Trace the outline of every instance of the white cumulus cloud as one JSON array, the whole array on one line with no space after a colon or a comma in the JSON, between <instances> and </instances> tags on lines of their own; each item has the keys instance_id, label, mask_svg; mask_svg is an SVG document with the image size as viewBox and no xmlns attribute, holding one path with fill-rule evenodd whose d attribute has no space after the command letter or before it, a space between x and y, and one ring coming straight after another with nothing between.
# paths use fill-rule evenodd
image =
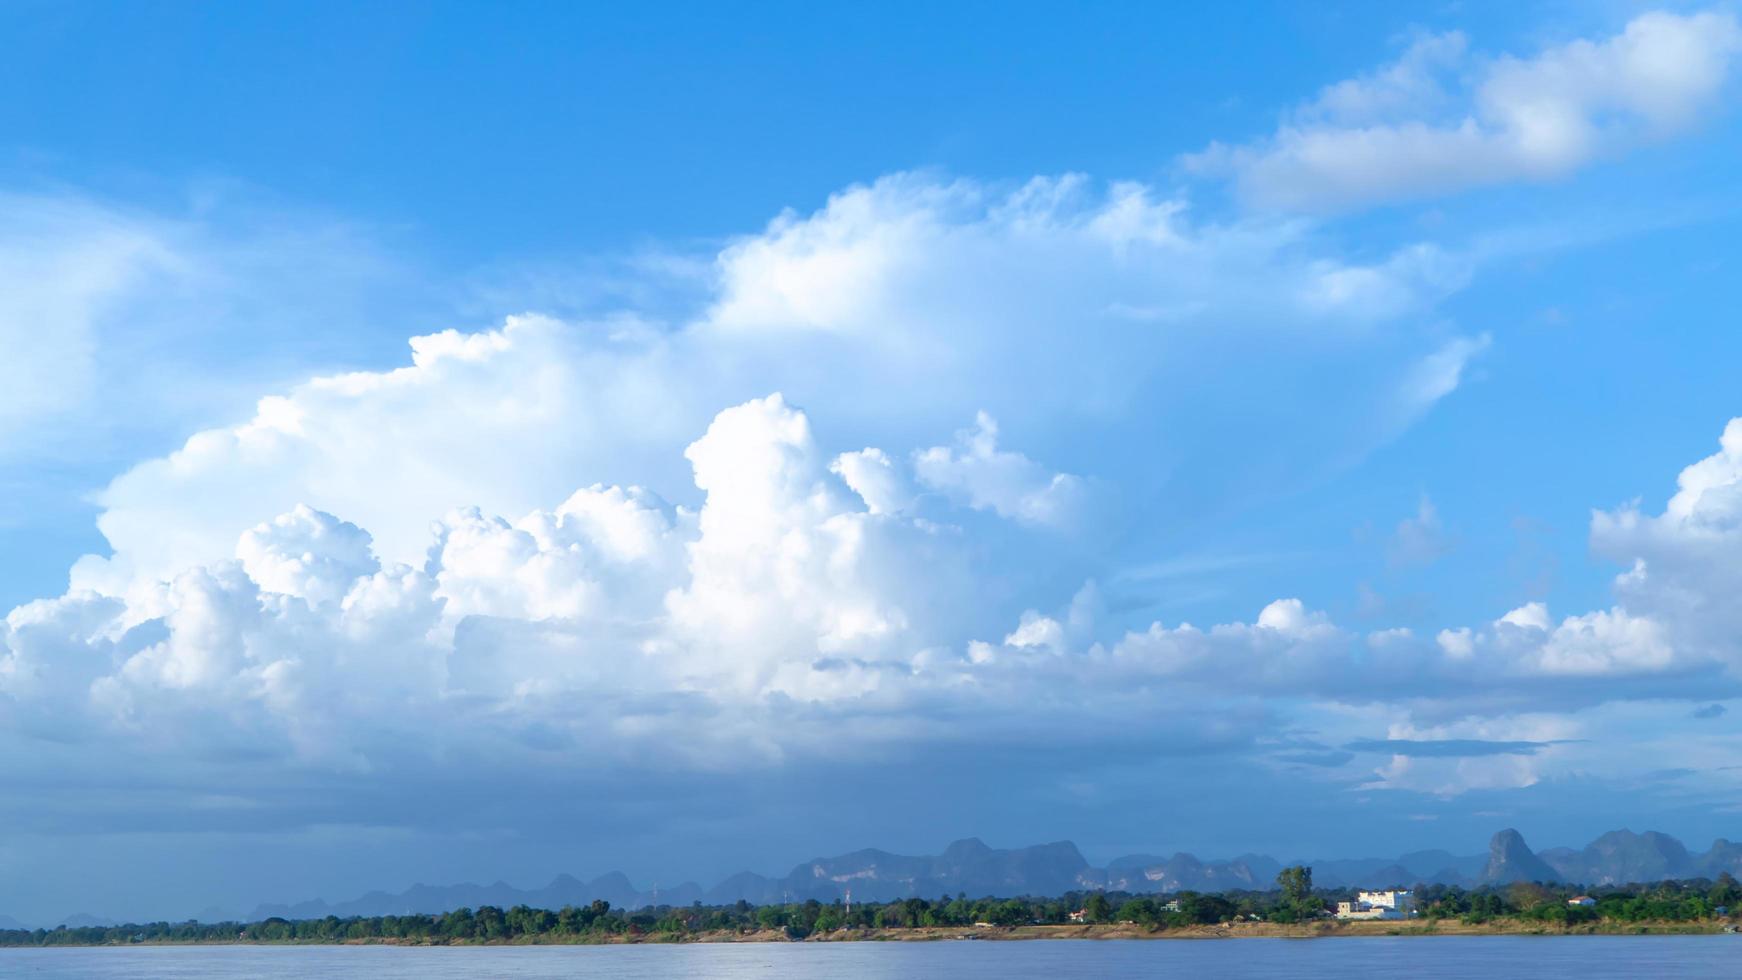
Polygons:
<instances>
[{"instance_id":1,"label":"white cumulus cloud","mask_svg":"<svg viewBox=\"0 0 1742 980\"><path fill-rule=\"evenodd\" d=\"M1419 38L1397 61L1370 74L1329 86L1266 139L1244 145L1216 145L1186 160L1191 169L1231 176L1240 195L1258 207L1300 211L1325 211L1412 199L1516 180L1544 180L1563 176L1601 157L1681 132L1716 101L1742 45L1742 29L1730 12L1715 10L1689 14L1656 11L1638 15L1616 35L1598 40L1580 39L1549 47L1530 57L1474 58L1460 33Z\"/></svg>"},{"instance_id":2,"label":"white cumulus cloud","mask_svg":"<svg viewBox=\"0 0 1742 980\"><path fill-rule=\"evenodd\" d=\"M1070 474L1048 472L1043 466L1020 453L998 449L997 422L985 412L979 412L973 429L959 432L954 447L932 447L915 454L914 467L920 483L958 497L974 508L991 510L1004 517L1042 525L1066 525L1079 518L1088 491L1080 478Z\"/></svg>"}]
</instances>

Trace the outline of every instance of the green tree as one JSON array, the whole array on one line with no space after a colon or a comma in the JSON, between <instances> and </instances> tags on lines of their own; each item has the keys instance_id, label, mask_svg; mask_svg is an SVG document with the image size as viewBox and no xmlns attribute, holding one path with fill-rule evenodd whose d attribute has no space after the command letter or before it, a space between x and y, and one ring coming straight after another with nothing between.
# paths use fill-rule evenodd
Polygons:
<instances>
[{"instance_id":1,"label":"green tree","mask_svg":"<svg viewBox=\"0 0 1742 980\"><path fill-rule=\"evenodd\" d=\"M1742 885L1739 885L1737 879L1728 872L1722 872L1708 893L1708 900L1714 906L1723 906L1734 912L1742 902Z\"/></svg>"},{"instance_id":2,"label":"green tree","mask_svg":"<svg viewBox=\"0 0 1742 980\"><path fill-rule=\"evenodd\" d=\"M1110 921L1112 912L1109 901L1103 893L1097 892L1088 897L1083 906L1085 920L1092 923L1104 923Z\"/></svg>"},{"instance_id":3,"label":"green tree","mask_svg":"<svg viewBox=\"0 0 1742 980\"><path fill-rule=\"evenodd\" d=\"M1192 922L1202 924L1211 924L1231 920L1236 911L1232 902L1218 895L1209 895L1192 892L1182 892L1179 897L1181 913ZM1317 912L1317 900L1309 898L1304 904Z\"/></svg>"},{"instance_id":4,"label":"green tree","mask_svg":"<svg viewBox=\"0 0 1742 980\"><path fill-rule=\"evenodd\" d=\"M477 923L471 910L467 908L461 908L450 911L443 916L440 925L440 930L443 935L457 939L469 939L474 936Z\"/></svg>"},{"instance_id":5,"label":"green tree","mask_svg":"<svg viewBox=\"0 0 1742 980\"><path fill-rule=\"evenodd\" d=\"M1000 903L991 910L990 915L991 921L1000 926L1015 926L1027 924L1032 918L1030 910L1026 902L1016 899L1011 899Z\"/></svg>"},{"instance_id":6,"label":"green tree","mask_svg":"<svg viewBox=\"0 0 1742 980\"><path fill-rule=\"evenodd\" d=\"M1277 883L1283 894L1284 901L1271 915L1278 921L1288 922L1316 918L1324 912L1323 903L1313 895L1312 869L1308 866L1297 865L1282 869L1277 878Z\"/></svg>"},{"instance_id":7,"label":"green tree","mask_svg":"<svg viewBox=\"0 0 1742 980\"><path fill-rule=\"evenodd\" d=\"M1277 883L1285 898L1290 902L1298 905L1311 897L1313 887L1312 880L1312 869L1308 866L1298 865L1285 868L1277 875Z\"/></svg>"},{"instance_id":8,"label":"green tree","mask_svg":"<svg viewBox=\"0 0 1742 980\"><path fill-rule=\"evenodd\" d=\"M755 914L758 925L762 928L771 930L783 928L787 923L785 907L770 905L758 908Z\"/></svg>"},{"instance_id":9,"label":"green tree","mask_svg":"<svg viewBox=\"0 0 1742 980\"><path fill-rule=\"evenodd\" d=\"M480 906L475 913L475 920L479 931L485 939L494 940L503 938L508 935L508 928L505 914L502 909L492 906Z\"/></svg>"},{"instance_id":10,"label":"green tree","mask_svg":"<svg viewBox=\"0 0 1742 980\"><path fill-rule=\"evenodd\" d=\"M1127 901L1119 908L1116 917L1119 922L1129 922L1148 925L1156 922L1158 915L1158 908L1153 899L1146 897L1137 897Z\"/></svg>"}]
</instances>

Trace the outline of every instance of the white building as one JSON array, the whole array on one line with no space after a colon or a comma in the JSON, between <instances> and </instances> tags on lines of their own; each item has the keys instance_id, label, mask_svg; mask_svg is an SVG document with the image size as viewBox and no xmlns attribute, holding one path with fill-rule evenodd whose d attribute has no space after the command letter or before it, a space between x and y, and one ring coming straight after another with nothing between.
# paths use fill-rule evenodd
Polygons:
<instances>
[{"instance_id":1,"label":"white building","mask_svg":"<svg viewBox=\"0 0 1742 980\"><path fill-rule=\"evenodd\" d=\"M1597 905L1597 901L1593 897L1586 895L1579 895L1567 900L1568 906L1587 907L1593 907Z\"/></svg>"},{"instance_id":2,"label":"white building","mask_svg":"<svg viewBox=\"0 0 1742 980\"><path fill-rule=\"evenodd\" d=\"M1394 920L1411 918L1415 913L1415 901L1413 892L1406 890L1387 890L1383 891L1360 891L1354 901L1339 902L1335 915L1337 919L1360 920Z\"/></svg>"}]
</instances>

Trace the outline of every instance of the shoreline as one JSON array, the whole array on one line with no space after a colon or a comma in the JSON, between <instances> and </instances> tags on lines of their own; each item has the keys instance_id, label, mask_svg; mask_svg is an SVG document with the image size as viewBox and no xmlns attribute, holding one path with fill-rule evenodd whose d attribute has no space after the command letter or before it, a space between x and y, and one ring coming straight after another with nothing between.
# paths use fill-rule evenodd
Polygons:
<instances>
[{"instance_id":1,"label":"shoreline","mask_svg":"<svg viewBox=\"0 0 1742 980\"><path fill-rule=\"evenodd\" d=\"M1084 925L1036 925L1005 927L936 927L851 929L794 939L779 930L706 932L679 936L658 933L524 937L507 940L467 940L448 942L406 939L376 938L329 941L307 940L151 941L0 946L0 957L9 949L96 948L208 946L402 946L406 947L652 945L764 943L925 942L976 941L1010 942L1056 940L1119 941L1189 941L1255 939L1323 939L1385 937L1538 936L1543 937L1724 935L1728 922L1645 922L1608 925L1597 923L1565 927L1512 919L1472 925L1455 920L1420 920L1411 922L1335 921L1295 924L1245 922L1158 929L1130 924Z\"/></svg>"}]
</instances>

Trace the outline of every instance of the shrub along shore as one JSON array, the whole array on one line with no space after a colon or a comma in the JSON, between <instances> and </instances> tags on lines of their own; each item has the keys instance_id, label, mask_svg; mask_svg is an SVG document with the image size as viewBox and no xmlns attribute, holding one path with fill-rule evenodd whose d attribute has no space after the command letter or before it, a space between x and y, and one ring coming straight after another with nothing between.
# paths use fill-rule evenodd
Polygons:
<instances>
[{"instance_id":1,"label":"shrub along shore","mask_svg":"<svg viewBox=\"0 0 1742 980\"><path fill-rule=\"evenodd\" d=\"M1187 938L1300 936L1711 933L1735 930L1728 913L1742 903L1742 887L1732 878L1607 887L1588 892L1595 905L1568 904L1583 891L1528 883L1472 890L1429 885L1415 890L1418 915L1403 921L1340 921L1329 918L1325 908L1351 896L1345 891L1311 889L1310 868L1285 870L1276 891L1145 895L1080 891L1057 898L911 898L879 903L817 902L756 906L743 901L730 905L617 909L602 901L556 910L483 906L444 913L222 923L183 922L0 931L0 947L258 943L541 944L1083 938Z\"/></svg>"}]
</instances>

